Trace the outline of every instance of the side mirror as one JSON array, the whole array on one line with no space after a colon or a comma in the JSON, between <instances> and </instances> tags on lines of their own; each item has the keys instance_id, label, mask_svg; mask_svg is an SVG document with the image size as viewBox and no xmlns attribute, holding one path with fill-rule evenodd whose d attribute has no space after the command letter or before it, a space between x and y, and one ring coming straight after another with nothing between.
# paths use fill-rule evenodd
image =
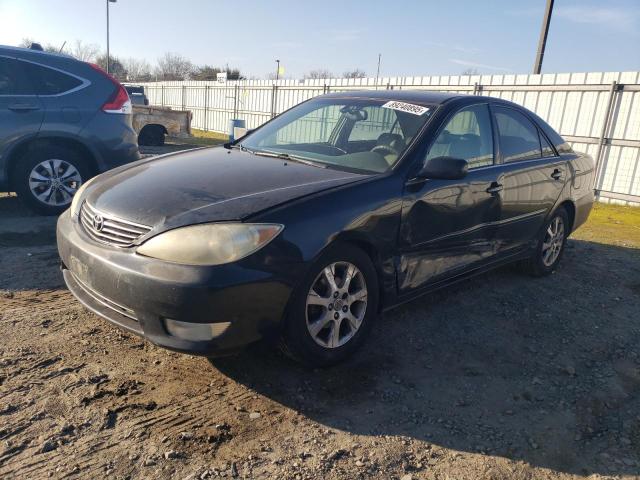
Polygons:
<instances>
[{"instance_id":1,"label":"side mirror","mask_svg":"<svg viewBox=\"0 0 640 480\"><path fill-rule=\"evenodd\" d=\"M468 172L468 163L466 160L452 157L440 156L431 159L427 161L418 174L418 177L430 179L441 179L454 180L464 178Z\"/></svg>"}]
</instances>

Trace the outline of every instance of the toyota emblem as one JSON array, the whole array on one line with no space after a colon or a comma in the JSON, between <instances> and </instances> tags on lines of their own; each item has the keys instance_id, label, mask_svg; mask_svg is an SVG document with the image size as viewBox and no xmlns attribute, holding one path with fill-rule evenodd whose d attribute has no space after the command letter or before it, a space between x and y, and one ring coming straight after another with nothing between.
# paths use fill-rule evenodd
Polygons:
<instances>
[{"instance_id":1,"label":"toyota emblem","mask_svg":"<svg viewBox=\"0 0 640 480\"><path fill-rule=\"evenodd\" d=\"M99 232L103 230L104 225L104 221L103 217L99 215L95 215L93 218L93 226L95 230Z\"/></svg>"}]
</instances>

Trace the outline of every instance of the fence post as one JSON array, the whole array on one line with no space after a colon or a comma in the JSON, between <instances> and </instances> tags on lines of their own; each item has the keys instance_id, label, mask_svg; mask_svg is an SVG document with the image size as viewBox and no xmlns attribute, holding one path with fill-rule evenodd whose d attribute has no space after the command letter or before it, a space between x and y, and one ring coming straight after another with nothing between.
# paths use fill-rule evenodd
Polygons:
<instances>
[{"instance_id":1,"label":"fence post","mask_svg":"<svg viewBox=\"0 0 640 480\"><path fill-rule=\"evenodd\" d=\"M277 96L277 90L278 88L276 84L273 84L272 89L272 94L271 111L271 115L270 113L271 118L274 118L276 114Z\"/></svg>"},{"instance_id":2,"label":"fence post","mask_svg":"<svg viewBox=\"0 0 640 480\"><path fill-rule=\"evenodd\" d=\"M609 90L609 94L607 106L599 139L597 151L595 157L596 169L594 181L595 181L594 190L595 188L597 196L599 193L601 184L603 179L600 178L603 173L602 171L602 167L604 152L604 147L608 142L607 133L610 129L611 125L610 124L612 117L612 111L616 94L619 89L622 85L618 85L616 81L612 81L611 86Z\"/></svg>"},{"instance_id":3,"label":"fence post","mask_svg":"<svg viewBox=\"0 0 640 480\"><path fill-rule=\"evenodd\" d=\"M208 111L209 91L209 85L206 85L205 88L204 112L204 130L208 132Z\"/></svg>"},{"instance_id":4,"label":"fence post","mask_svg":"<svg viewBox=\"0 0 640 480\"><path fill-rule=\"evenodd\" d=\"M185 85L182 85L181 94L181 110L184 111L186 107L185 99L186 87Z\"/></svg>"},{"instance_id":5,"label":"fence post","mask_svg":"<svg viewBox=\"0 0 640 480\"><path fill-rule=\"evenodd\" d=\"M239 85L237 84L235 85L234 86L234 99L233 114L233 118L236 119L238 118L238 105Z\"/></svg>"},{"instance_id":6,"label":"fence post","mask_svg":"<svg viewBox=\"0 0 640 480\"><path fill-rule=\"evenodd\" d=\"M162 84L161 87L161 106L163 106L165 105L164 98L164 84Z\"/></svg>"}]
</instances>

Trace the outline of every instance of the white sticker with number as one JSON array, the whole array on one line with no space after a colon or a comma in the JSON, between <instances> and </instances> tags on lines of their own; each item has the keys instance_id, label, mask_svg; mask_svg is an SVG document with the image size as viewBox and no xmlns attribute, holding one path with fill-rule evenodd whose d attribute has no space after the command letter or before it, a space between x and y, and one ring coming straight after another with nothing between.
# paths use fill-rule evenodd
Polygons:
<instances>
[{"instance_id":1,"label":"white sticker with number","mask_svg":"<svg viewBox=\"0 0 640 480\"><path fill-rule=\"evenodd\" d=\"M422 115L428 111L429 111L429 108L418 105L402 102L394 101L390 101L381 106L383 108L387 108L401 111L409 113L416 115Z\"/></svg>"}]
</instances>

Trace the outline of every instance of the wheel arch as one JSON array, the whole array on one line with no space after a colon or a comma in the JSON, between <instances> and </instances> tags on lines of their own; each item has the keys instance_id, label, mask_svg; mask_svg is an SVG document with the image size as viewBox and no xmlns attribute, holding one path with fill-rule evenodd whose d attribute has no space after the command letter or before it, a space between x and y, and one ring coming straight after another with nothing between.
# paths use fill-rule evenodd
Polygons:
<instances>
[{"instance_id":1,"label":"wheel arch","mask_svg":"<svg viewBox=\"0 0 640 480\"><path fill-rule=\"evenodd\" d=\"M572 232L575 224L576 212L576 207L573 201L569 199L566 199L559 204L555 210L557 211L560 208L564 208L567 213L569 220L569 231Z\"/></svg>"},{"instance_id":2,"label":"wheel arch","mask_svg":"<svg viewBox=\"0 0 640 480\"><path fill-rule=\"evenodd\" d=\"M157 123L146 123L140 130L139 134L137 135L141 135L145 129L149 130L154 129L158 129L158 128L166 135L170 134L169 133L165 125Z\"/></svg>"},{"instance_id":3,"label":"wheel arch","mask_svg":"<svg viewBox=\"0 0 640 480\"><path fill-rule=\"evenodd\" d=\"M379 247L374 242L367 238L359 235L353 235L345 234L339 236L322 250L321 254L328 248L335 248L336 245L343 244L348 244L363 251L371 261L377 275L379 300L378 305L378 312L382 311L386 303L385 286L387 280L383 266L383 262Z\"/></svg>"},{"instance_id":4,"label":"wheel arch","mask_svg":"<svg viewBox=\"0 0 640 480\"><path fill-rule=\"evenodd\" d=\"M87 160L92 176L98 173L99 169L98 162L96 156L89 147L77 139L65 137L43 137L38 136L28 138L17 145L9 152L6 163L6 173L9 189L13 189L15 180L14 174L20 159L32 151L38 148L45 148L53 146L57 146L72 149L78 152L83 158Z\"/></svg>"}]
</instances>

